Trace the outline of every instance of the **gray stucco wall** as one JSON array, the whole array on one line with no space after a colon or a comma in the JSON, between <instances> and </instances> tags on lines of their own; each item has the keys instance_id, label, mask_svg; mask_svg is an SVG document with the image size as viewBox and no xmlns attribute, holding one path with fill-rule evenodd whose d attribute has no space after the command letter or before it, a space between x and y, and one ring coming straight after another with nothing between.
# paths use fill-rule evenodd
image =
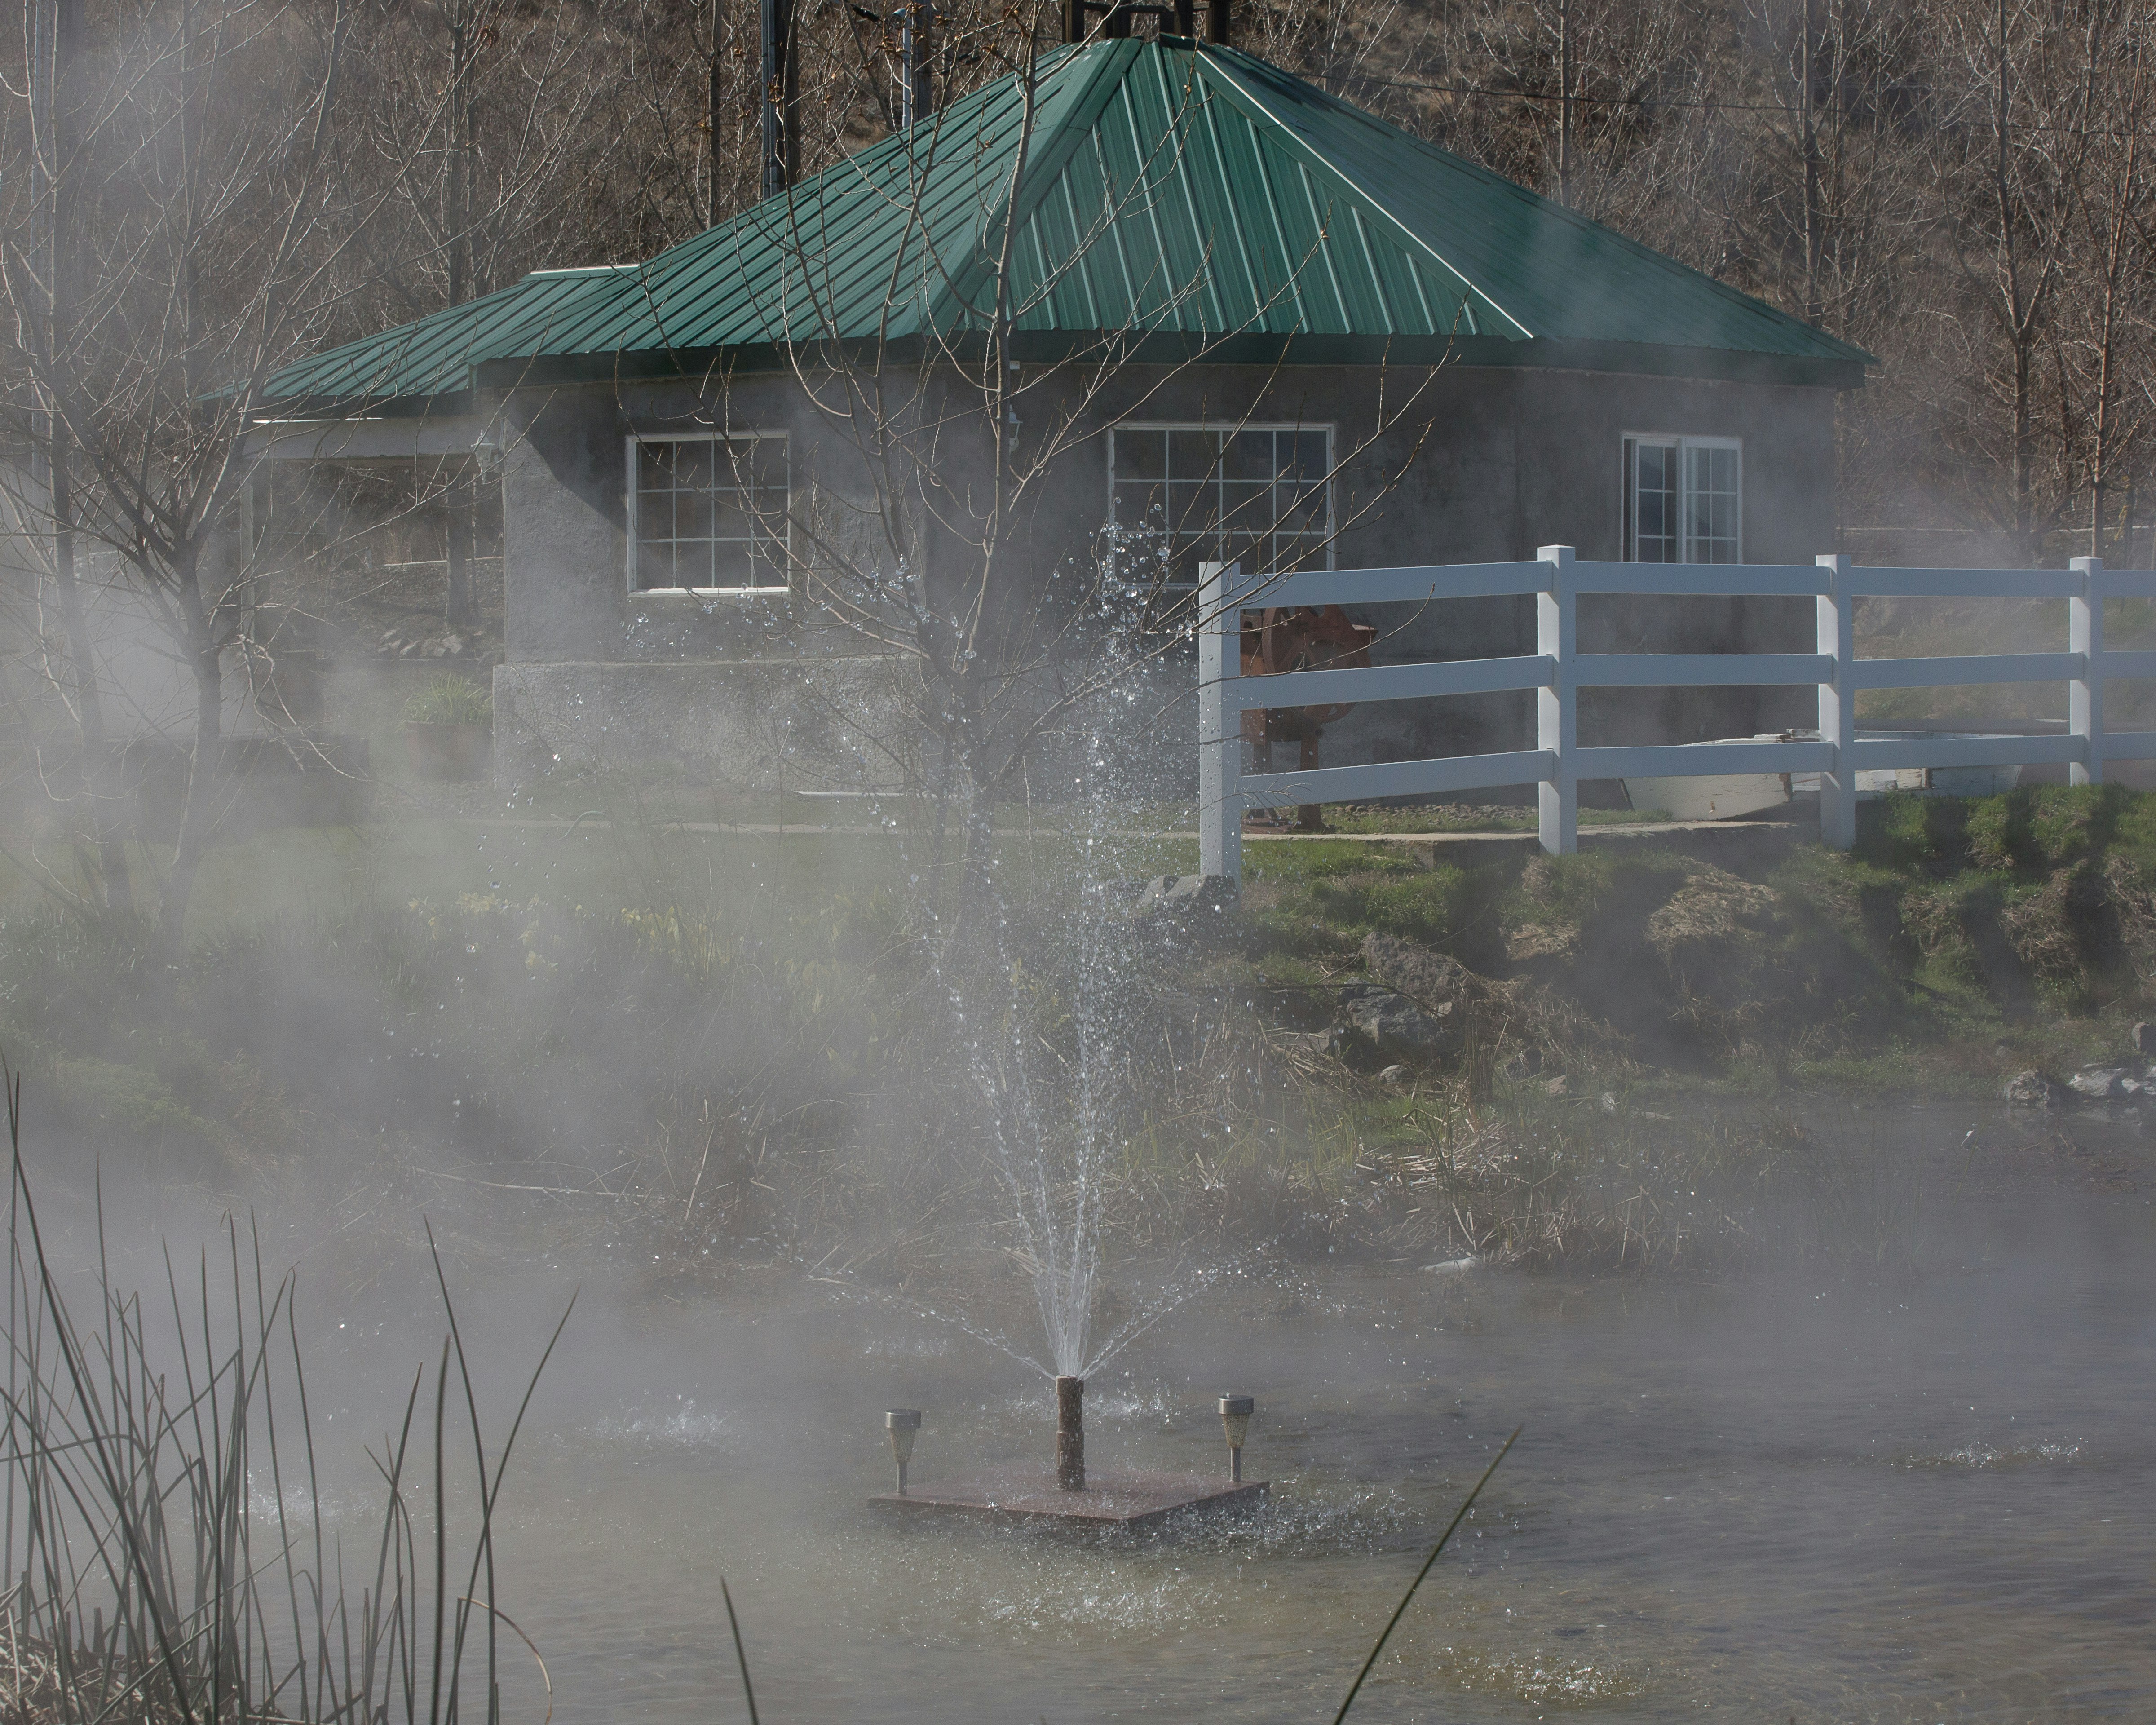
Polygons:
<instances>
[{"instance_id":1,"label":"gray stucco wall","mask_svg":"<svg viewBox=\"0 0 2156 1725\"><path fill-rule=\"evenodd\" d=\"M819 415L792 377L761 375L716 388L688 382L567 387L513 392L503 466L507 661L496 681L514 721L501 729L500 771L513 778L542 768L660 756L747 783L770 776L773 703L806 702L789 768L835 789L850 772L878 783L901 747L860 748L864 729L903 725L900 704L865 696L875 680L823 661L860 660L861 637L817 616L798 591L716 597L637 593L629 590L626 499L628 437L713 429L788 432L796 509L814 519L812 538L882 568L890 565L860 450ZM1629 432L1738 438L1743 443L1743 554L1748 562L1805 562L1834 545L1834 394L1825 388L1521 368L1455 367L1387 374L1364 368L1128 367L1105 380L1047 375L1033 381L1023 411L1032 428L1074 422L1078 434L1015 531L1019 553L1001 567L1040 572L1062 558L1084 559L1108 508L1107 439L1096 434L1120 420L1292 423L1334 430L1336 564L1345 567L1527 558L1542 543L1572 543L1583 558L1615 558L1622 531L1621 438ZM1808 603L1624 598L1583 602L1583 650L1810 649ZM1328 732L1321 757L1329 763L1520 746L1532 725L1529 696L1363 706ZM1685 741L1807 721L1804 692L1762 700L1727 691L1609 691L1583 711L1584 741ZM1533 634L1528 600L1488 600L1366 616L1385 629L1379 658L1470 657L1527 650ZM1187 701L1132 746L1190 760L1195 718ZM938 449L945 513L960 507L968 466L986 459L947 433ZM805 739L831 737L837 701L859 705L850 741L824 759Z\"/></svg>"}]
</instances>

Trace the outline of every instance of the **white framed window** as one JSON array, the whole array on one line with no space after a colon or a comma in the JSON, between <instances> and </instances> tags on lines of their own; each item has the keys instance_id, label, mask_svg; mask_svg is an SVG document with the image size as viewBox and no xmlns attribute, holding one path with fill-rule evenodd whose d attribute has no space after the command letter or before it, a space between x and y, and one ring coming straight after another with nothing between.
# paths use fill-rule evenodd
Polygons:
<instances>
[{"instance_id":1,"label":"white framed window","mask_svg":"<svg viewBox=\"0 0 2156 1725\"><path fill-rule=\"evenodd\" d=\"M786 433L773 432L632 436L627 440L629 588L634 592L744 593L785 591L788 583L789 449Z\"/></svg>"},{"instance_id":2,"label":"white framed window","mask_svg":"<svg viewBox=\"0 0 2156 1725\"><path fill-rule=\"evenodd\" d=\"M1738 562L1742 561L1742 445L1738 439L1629 433L1623 438L1624 560L1643 562Z\"/></svg>"},{"instance_id":3,"label":"white framed window","mask_svg":"<svg viewBox=\"0 0 2156 1725\"><path fill-rule=\"evenodd\" d=\"M1331 567L1332 432L1329 426L1245 424L1219 425L1135 423L1117 426L1109 434L1109 521L1118 527L1158 532L1167 536L1170 586L1195 585L1202 561L1240 562L1247 572L1270 573Z\"/></svg>"}]
</instances>

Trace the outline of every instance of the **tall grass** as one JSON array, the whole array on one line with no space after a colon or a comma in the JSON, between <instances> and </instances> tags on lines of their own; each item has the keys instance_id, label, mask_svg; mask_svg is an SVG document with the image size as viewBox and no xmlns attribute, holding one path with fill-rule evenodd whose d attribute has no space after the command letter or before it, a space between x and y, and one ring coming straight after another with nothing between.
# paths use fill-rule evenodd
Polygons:
<instances>
[{"instance_id":1,"label":"tall grass","mask_svg":"<svg viewBox=\"0 0 2156 1725\"><path fill-rule=\"evenodd\" d=\"M536 1383L569 1316L566 1310L529 1380L497 1455L489 1458L469 1360L437 1255L448 1329L438 1361L417 1371L393 1431L367 1452L382 1482L377 1534L355 1594L341 1538L325 1525L321 1474L290 1276L267 1281L259 1246L229 1220L218 1262L204 1251L186 1282L167 1252L165 1296L152 1302L113 1286L100 1198L95 1313L80 1320L63 1290L23 1165L20 1078L3 1066L11 1150L4 1465L0 1537L8 1584L0 1599L0 1710L26 1725L105 1725L108 1722L449 1725L470 1710L499 1721L501 1692L493 1528L504 1476ZM477 1479L467 1526L453 1533L451 1437L463 1425Z\"/></svg>"}]
</instances>

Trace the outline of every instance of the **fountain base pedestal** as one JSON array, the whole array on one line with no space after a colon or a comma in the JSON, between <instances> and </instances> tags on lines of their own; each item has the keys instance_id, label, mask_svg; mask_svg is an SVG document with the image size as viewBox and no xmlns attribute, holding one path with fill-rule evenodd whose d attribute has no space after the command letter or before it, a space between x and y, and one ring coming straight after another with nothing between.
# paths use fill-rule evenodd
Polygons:
<instances>
[{"instance_id":1,"label":"fountain base pedestal","mask_svg":"<svg viewBox=\"0 0 2156 1725\"><path fill-rule=\"evenodd\" d=\"M906 1496L880 1493L869 1501L880 1508L932 1517L965 1517L998 1522L1037 1522L1065 1524L1080 1528L1155 1529L1174 1519L1244 1512L1260 1504L1269 1490L1267 1481L1234 1482L1218 1476L1089 1470L1085 1490L1060 1488L1055 1476L1035 1469L1014 1469L963 1480L912 1484Z\"/></svg>"}]
</instances>

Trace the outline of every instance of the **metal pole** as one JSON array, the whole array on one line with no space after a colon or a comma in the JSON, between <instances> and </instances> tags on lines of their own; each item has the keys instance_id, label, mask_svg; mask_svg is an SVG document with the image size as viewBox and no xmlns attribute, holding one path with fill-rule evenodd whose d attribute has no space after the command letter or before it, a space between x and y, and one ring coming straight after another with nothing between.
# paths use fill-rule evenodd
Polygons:
<instances>
[{"instance_id":1,"label":"metal pole","mask_svg":"<svg viewBox=\"0 0 2156 1725\"><path fill-rule=\"evenodd\" d=\"M1242 588L1240 563L1206 562L1200 564L1199 658L1199 800L1200 874L1240 881L1241 853L1240 711L1229 702L1228 685L1240 671L1241 608L1235 601Z\"/></svg>"},{"instance_id":2,"label":"metal pole","mask_svg":"<svg viewBox=\"0 0 2156 1725\"><path fill-rule=\"evenodd\" d=\"M1851 751L1856 739L1853 624L1855 602L1851 560L1844 554L1820 555L1815 561L1826 572L1827 591L1816 598L1816 652L1831 660L1830 680L1818 685L1818 726L1823 742L1834 752L1830 766L1821 773L1820 814L1821 844L1843 851L1852 848L1856 834L1856 773Z\"/></svg>"},{"instance_id":3,"label":"metal pole","mask_svg":"<svg viewBox=\"0 0 2156 1725\"><path fill-rule=\"evenodd\" d=\"M2103 598L2101 591L2102 559L2085 557L2071 558L2070 566L2077 580L2069 602L2070 652L2083 656L2082 676L2070 681L2070 727L2082 750L2082 758L2070 764L2070 782L2076 784L2099 784L2103 781L2103 683L2101 661L2103 650Z\"/></svg>"},{"instance_id":4,"label":"metal pole","mask_svg":"<svg viewBox=\"0 0 2156 1725\"><path fill-rule=\"evenodd\" d=\"M908 0L901 8L901 42L903 86L901 93L901 128L907 130L932 112L932 51L935 10L932 0Z\"/></svg>"},{"instance_id":5,"label":"metal pole","mask_svg":"<svg viewBox=\"0 0 2156 1725\"><path fill-rule=\"evenodd\" d=\"M1064 1491L1086 1490L1083 1419L1084 1379L1063 1374L1055 1379L1057 1405L1057 1484Z\"/></svg>"},{"instance_id":6,"label":"metal pole","mask_svg":"<svg viewBox=\"0 0 2156 1725\"><path fill-rule=\"evenodd\" d=\"M798 79L794 65L791 0L760 0L762 93L762 192L767 198L784 192L793 181L798 162L797 131Z\"/></svg>"},{"instance_id":7,"label":"metal pole","mask_svg":"<svg viewBox=\"0 0 2156 1725\"><path fill-rule=\"evenodd\" d=\"M1537 596L1537 653L1552 661L1551 680L1537 691L1537 747L1553 753L1552 777L1541 783L1538 792L1540 844L1552 855L1570 855L1577 850L1577 693L1573 661L1576 656L1576 598L1573 547L1558 545L1539 547L1537 556L1548 567L1546 588Z\"/></svg>"}]
</instances>

